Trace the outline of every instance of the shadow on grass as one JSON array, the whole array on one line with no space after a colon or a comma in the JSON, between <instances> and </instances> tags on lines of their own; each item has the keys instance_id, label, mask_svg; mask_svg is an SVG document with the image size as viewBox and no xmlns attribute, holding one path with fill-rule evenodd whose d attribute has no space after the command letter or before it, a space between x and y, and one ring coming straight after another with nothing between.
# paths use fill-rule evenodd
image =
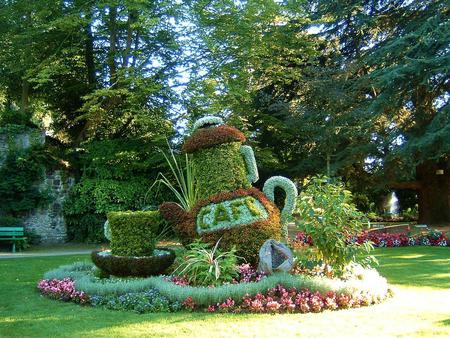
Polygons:
<instances>
[{"instance_id":1,"label":"shadow on grass","mask_svg":"<svg viewBox=\"0 0 450 338\"><path fill-rule=\"evenodd\" d=\"M36 287L37 283L45 272L60 265L89 259L88 255L26 258L20 260L12 259L0 260L0 337L16 337L31 336L35 337L48 336L62 337L85 336L91 336L99 333L107 335L115 335L114 331L121 327L128 327L136 325L137 330L148 330L141 335L152 335L151 326L156 324L161 331L156 334L164 336L164 331L171 330L171 324L176 324L182 322L189 322L201 324L205 319L205 313L190 313L186 312L145 314L141 315L135 313L115 311L52 300L41 296ZM215 318L214 314L208 318Z\"/></svg>"},{"instance_id":2,"label":"shadow on grass","mask_svg":"<svg viewBox=\"0 0 450 338\"><path fill-rule=\"evenodd\" d=\"M5 337L22 336L29 336L32 332L35 337L45 336L70 337L111 336L122 335L128 330L132 331L134 335L153 336L172 336L179 324L187 324L185 328L192 334L195 327L220 316L220 320L227 320L230 315L216 314L209 314L206 320L205 313L188 313L190 312L141 314L108 310L100 308L84 307L74 304L44 299L48 306L29 308L28 313L16 314L15 318L0 318L0 331ZM244 315L241 320L245 320Z\"/></svg>"},{"instance_id":3,"label":"shadow on grass","mask_svg":"<svg viewBox=\"0 0 450 338\"><path fill-rule=\"evenodd\" d=\"M50 300L40 296L36 288L36 284L44 272L63 264L89 259L89 255L74 256L13 259L0 260L0 336L10 337L17 336L48 336L63 337L103 335L108 336L117 336L130 330L140 336L171 336L181 327L177 323L187 323L182 334L195 335L199 327L207 325L214 325L214 318L220 317L220 321L239 322L243 323L249 318L245 315L237 316L223 314L185 313L162 313L138 315L133 313L113 311ZM413 247L407 248L377 249L374 254L380 262L379 271L393 284L412 286L424 286L442 289L450 288L450 248ZM450 326L450 319L438 322L442 325Z\"/></svg>"},{"instance_id":4,"label":"shadow on grass","mask_svg":"<svg viewBox=\"0 0 450 338\"><path fill-rule=\"evenodd\" d=\"M383 276L385 276L391 284L395 284L409 286L420 286L436 288L450 288L450 248L432 247L403 247L401 248L384 248L375 250L375 256L378 260L380 264L377 268Z\"/></svg>"}]
</instances>

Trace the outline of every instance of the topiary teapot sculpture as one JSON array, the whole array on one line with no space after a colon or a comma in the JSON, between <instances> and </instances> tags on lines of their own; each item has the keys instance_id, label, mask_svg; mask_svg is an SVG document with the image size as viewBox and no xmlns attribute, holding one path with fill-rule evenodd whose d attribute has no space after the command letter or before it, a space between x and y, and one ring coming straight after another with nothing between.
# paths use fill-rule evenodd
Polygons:
<instances>
[{"instance_id":1,"label":"topiary teapot sculpture","mask_svg":"<svg viewBox=\"0 0 450 338\"><path fill-rule=\"evenodd\" d=\"M188 138L183 146L183 151L191 155L199 198L196 204L188 212L181 208L178 204L170 202L163 203L160 207L160 211L164 218L173 225L183 244L187 245L199 237L203 242L215 243L221 238L220 247L228 249L235 245L237 254L251 263L256 263L260 247L268 239L280 239L287 236L287 220L293 211L297 190L293 182L285 177L278 176L272 177L265 182L263 192L252 186L258 179L258 171L252 147L243 144L246 140L244 134L235 128L224 124L221 118L213 116L208 116L198 120L194 125L192 135ZM276 187L282 188L286 194L284 208L280 211L274 203L274 191Z\"/></svg>"}]
</instances>

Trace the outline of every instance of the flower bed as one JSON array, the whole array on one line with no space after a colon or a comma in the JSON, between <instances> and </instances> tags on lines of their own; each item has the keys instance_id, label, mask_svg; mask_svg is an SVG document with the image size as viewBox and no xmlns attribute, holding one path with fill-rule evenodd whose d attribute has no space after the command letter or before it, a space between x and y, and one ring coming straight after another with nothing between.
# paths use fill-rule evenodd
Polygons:
<instances>
[{"instance_id":1,"label":"flower bed","mask_svg":"<svg viewBox=\"0 0 450 338\"><path fill-rule=\"evenodd\" d=\"M40 281L38 285L41 294L50 298L65 301L71 301L76 303L115 310L130 311L138 313L157 312L174 312L182 310L201 310L209 312L256 313L295 313L320 312L327 310L345 309L376 304L385 298L375 298L362 294L357 297L344 293L338 294L332 291L325 293L317 291L313 292L309 289L286 288L281 285L269 289L264 293L259 293L254 296L247 294L240 298L234 299L230 297L224 301L206 306L196 303L190 295L182 303L175 301L171 302L168 298L163 296L155 289L150 289L144 292L132 292L119 295L89 295L82 291L76 291L74 287L74 281L68 278L62 280L54 279L49 280L45 279Z\"/></svg>"},{"instance_id":2,"label":"flower bed","mask_svg":"<svg viewBox=\"0 0 450 338\"><path fill-rule=\"evenodd\" d=\"M406 233L391 233L369 232L364 232L356 236L347 238L349 242L362 244L367 241L371 241L375 247L391 247L412 246L416 245L437 246L445 247L450 246L450 242L445 233L438 231L423 232L413 235ZM298 232L293 242L298 245L314 245L311 237L303 232Z\"/></svg>"},{"instance_id":3,"label":"flower bed","mask_svg":"<svg viewBox=\"0 0 450 338\"><path fill-rule=\"evenodd\" d=\"M245 265L241 266L241 282L214 287L191 287L182 280L159 276L144 278L120 278L116 277L104 278L96 277L96 269L91 263L77 263L47 272L37 286L44 296L65 301L72 301L83 304L117 310L133 311L138 313L151 312L169 312L183 310L193 310L215 312L248 312L253 313L316 312L362 306L378 303L390 295L386 280L374 270L367 270L362 274L346 280L294 275L280 273L265 277L257 274L250 266Z\"/></svg>"},{"instance_id":4,"label":"flower bed","mask_svg":"<svg viewBox=\"0 0 450 338\"><path fill-rule=\"evenodd\" d=\"M47 280L49 279L44 279L39 282L37 286L41 293L41 294L50 298L59 300L68 301L72 301L76 303L85 304L89 303L89 296L85 292L81 291L76 291L73 280L69 278L65 278L61 280L55 279Z\"/></svg>"},{"instance_id":5,"label":"flower bed","mask_svg":"<svg viewBox=\"0 0 450 338\"><path fill-rule=\"evenodd\" d=\"M239 313L243 312L250 313L304 313L313 312L317 313L326 310L348 309L357 307L366 306L377 303L383 299L374 300L369 297L362 296L358 297L343 293L337 294L332 291L326 293L314 292L308 289L286 288L280 284L275 287L267 290L265 294L259 293L253 297L249 295L244 296L238 303L232 297L223 302L208 306L205 311L212 312L226 312ZM183 304L184 307L191 310L196 308L196 303L189 297Z\"/></svg>"}]
</instances>

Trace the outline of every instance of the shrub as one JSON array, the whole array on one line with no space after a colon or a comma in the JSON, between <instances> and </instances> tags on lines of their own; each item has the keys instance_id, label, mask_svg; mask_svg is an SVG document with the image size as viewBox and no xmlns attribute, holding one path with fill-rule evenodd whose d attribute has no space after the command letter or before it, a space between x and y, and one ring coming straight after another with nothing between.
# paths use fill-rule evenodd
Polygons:
<instances>
[{"instance_id":1,"label":"shrub","mask_svg":"<svg viewBox=\"0 0 450 338\"><path fill-rule=\"evenodd\" d=\"M278 187L284 190L286 195L283 208L281 212L281 222L283 225L283 236L286 240L288 237L288 226L287 224L292 217L291 216L294 210L296 197L298 196L298 192L296 187L294 183L290 180L282 176L275 176L268 179L264 184L263 191L266 195L271 201L275 202L275 188Z\"/></svg>"},{"instance_id":2,"label":"shrub","mask_svg":"<svg viewBox=\"0 0 450 338\"><path fill-rule=\"evenodd\" d=\"M377 231L367 232L363 232L352 240L356 241L361 244L368 241L372 242L375 247L395 247L406 246L423 245L442 246L444 247L449 245L450 243L447 236L442 232L434 230L430 230L429 232L423 232L416 234L409 235L406 233L382 233Z\"/></svg>"},{"instance_id":3,"label":"shrub","mask_svg":"<svg viewBox=\"0 0 450 338\"><path fill-rule=\"evenodd\" d=\"M184 254L183 261L175 272L180 276L186 276L190 284L200 286L207 286L212 285L216 286L221 285L225 282L230 282L238 275L236 251L235 247L228 251L221 251L218 247L220 239L211 250L209 245L197 241L191 244L189 250Z\"/></svg>"},{"instance_id":4,"label":"shrub","mask_svg":"<svg viewBox=\"0 0 450 338\"><path fill-rule=\"evenodd\" d=\"M10 216L0 216L0 226L5 227L19 227L23 226L22 221L21 219L16 217Z\"/></svg>"},{"instance_id":5,"label":"shrub","mask_svg":"<svg viewBox=\"0 0 450 338\"><path fill-rule=\"evenodd\" d=\"M266 278L266 274L263 272L259 272L249 264L245 263L246 264L242 264L238 267L239 269L239 281L240 283L259 282L261 279Z\"/></svg>"},{"instance_id":6,"label":"shrub","mask_svg":"<svg viewBox=\"0 0 450 338\"><path fill-rule=\"evenodd\" d=\"M247 172L248 170L247 176L248 180L253 183L257 182L259 179L259 174L253 149L252 148L252 147L247 145L243 145L240 147L240 151L244 158L247 165Z\"/></svg>"},{"instance_id":7,"label":"shrub","mask_svg":"<svg viewBox=\"0 0 450 338\"><path fill-rule=\"evenodd\" d=\"M125 210L135 210L142 207L144 196L147 190L147 186L146 181L139 177L134 177L126 181L122 181L114 179L109 179L91 178L83 177L79 183L75 184L64 204L64 214L68 227L69 238L73 240L92 242L101 242L105 240L103 233L103 227L107 212Z\"/></svg>"},{"instance_id":8,"label":"shrub","mask_svg":"<svg viewBox=\"0 0 450 338\"><path fill-rule=\"evenodd\" d=\"M172 301L167 297L160 294L158 290L153 288L140 292L131 292L118 295L88 295L82 291L76 290L72 279L66 278L62 280L43 280L39 282L38 287L45 296L56 299L84 304L90 303L93 307L103 307L109 309L123 311L132 311L137 313L158 312L174 312L184 309L188 311L199 309L210 312L235 313L247 312L254 313L295 313L319 312L326 310L347 309L353 307L365 306L378 303L392 294L387 292L381 297L371 297L366 294L355 295L344 293L337 293L333 291L324 292L314 291L307 288L287 287L280 284L253 295L248 294L242 295L232 295L220 301L207 304L198 302L191 296L186 297L183 301Z\"/></svg>"},{"instance_id":9,"label":"shrub","mask_svg":"<svg viewBox=\"0 0 450 338\"><path fill-rule=\"evenodd\" d=\"M157 184L158 190L161 184L169 189L174 195L184 210L189 211L198 199L198 192L196 184L196 180L194 174L193 164L188 155L189 154L185 154L184 164L178 161L173 150L169 146L170 152L167 154L161 151L171 171L172 177L174 179L175 184L162 173L158 173L157 178L150 188L149 193Z\"/></svg>"},{"instance_id":10,"label":"shrub","mask_svg":"<svg viewBox=\"0 0 450 338\"><path fill-rule=\"evenodd\" d=\"M300 195L297 200L297 211L300 216L296 221L297 225L310 235L314 244L317 248L317 255L316 259L321 260L327 265L336 268L338 273L350 262L359 260L359 254L364 253L368 253L373 248L369 242L360 243L347 243L348 238L357 234L363 230L363 214L358 211L352 201L352 195L350 191L346 190L340 181L336 181L332 184L329 179L325 177L314 177L307 185Z\"/></svg>"},{"instance_id":11,"label":"shrub","mask_svg":"<svg viewBox=\"0 0 450 338\"><path fill-rule=\"evenodd\" d=\"M112 212L108 213L108 218L111 234L111 250L114 255L123 256L151 256L155 247L157 234L163 220L158 211L139 211L133 212L129 211L127 212Z\"/></svg>"},{"instance_id":12,"label":"shrub","mask_svg":"<svg viewBox=\"0 0 450 338\"><path fill-rule=\"evenodd\" d=\"M238 142L236 143L242 143L246 141L244 134L236 128L226 125L221 125L217 127L208 128L204 128L195 130L192 136L187 139L182 148L184 152L189 153L193 153L203 149L211 148L223 144Z\"/></svg>"},{"instance_id":13,"label":"shrub","mask_svg":"<svg viewBox=\"0 0 450 338\"><path fill-rule=\"evenodd\" d=\"M69 278L65 278L61 280L55 279L50 280L46 279L40 281L37 286L41 293L46 296L51 298L66 301L72 301L83 304L87 303L89 300L89 296L84 292L75 290L75 288L73 280Z\"/></svg>"},{"instance_id":14,"label":"shrub","mask_svg":"<svg viewBox=\"0 0 450 338\"><path fill-rule=\"evenodd\" d=\"M145 200L146 192L156 177L157 172L155 168L166 173L163 155L157 151L157 147L164 146L164 139L158 140L140 136L138 139L134 137L91 141L81 144L82 148L70 149L67 154L75 170L80 169L81 177L72 188L70 193L64 204L64 214L68 228L69 239L78 241L101 242L105 240L102 234L107 212L115 211L140 210L147 204L159 205L162 200L166 200L171 197L165 189L160 191L159 200Z\"/></svg>"},{"instance_id":15,"label":"shrub","mask_svg":"<svg viewBox=\"0 0 450 338\"><path fill-rule=\"evenodd\" d=\"M13 149L9 151L0 169L0 183L1 209L3 213L14 216L19 216L36 208L45 205L50 199L48 192L40 188L39 183L43 181L45 170L45 163L47 155L43 147L39 146L35 146L27 149Z\"/></svg>"},{"instance_id":16,"label":"shrub","mask_svg":"<svg viewBox=\"0 0 450 338\"><path fill-rule=\"evenodd\" d=\"M105 241L103 227L105 220L105 214L88 213L67 215L65 206L64 210L67 227L68 235L69 240L80 242L97 243L101 243ZM71 200L67 200L64 205L68 206Z\"/></svg>"}]
</instances>

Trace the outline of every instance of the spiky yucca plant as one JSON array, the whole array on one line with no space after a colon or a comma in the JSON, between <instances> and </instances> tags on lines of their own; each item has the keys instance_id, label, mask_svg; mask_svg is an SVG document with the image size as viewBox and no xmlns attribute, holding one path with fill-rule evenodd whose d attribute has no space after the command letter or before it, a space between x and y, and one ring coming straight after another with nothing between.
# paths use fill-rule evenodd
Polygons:
<instances>
[{"instance_id":1,"label":"spiky yucca plant","mask_svg":"<svg viewBox=\"0 0 450 338\"><path fill-rule=\"evenodd\" d=\"M150 188L149 192L153 191L154 187L160 187L161 184L167 187L175 196L179 204L184 210L189 211L198 200L198 190L196 187L196 182L192 162L190 159L188 154L185 154L185 158L184 163L180 163L177 158L173 149L169 145L169 152L161 151L172 173L172 179L160 172L155 181Z\"/></svg>"},{"instance_id":2,"label":"spiky yucca plant","mask_svg":"<svg viewBox=\"0 0 450 338\"><path fill-rule=\"evenodd\" d=\"M208 286L212 285L217 286L221 285L225 282L231 282L238 274L236 250L234 247L229 251L221 251L218 247L220 240L220 238L211 250L209 243L208 245L199 241L192 243L189 249L183 257L183 261L175 271L174 273L180 276L185 276L188 280L190 284L198 286Z\"/></svg>"}]
</instances>

